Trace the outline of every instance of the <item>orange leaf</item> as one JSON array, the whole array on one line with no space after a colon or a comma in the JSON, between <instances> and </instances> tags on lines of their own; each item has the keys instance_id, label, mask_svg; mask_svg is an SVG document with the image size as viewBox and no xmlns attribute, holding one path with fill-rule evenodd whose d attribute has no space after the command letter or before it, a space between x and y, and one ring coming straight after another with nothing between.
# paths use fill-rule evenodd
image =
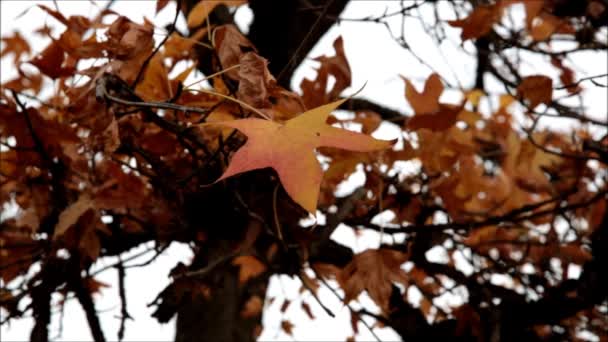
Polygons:
<instances>
[{"instance_id":1,"label":"orange leaf","mask_svg":"<svg viewBox=\"0 0 608 342\"><path fill-rule=\"evenodd\" d=\"M431 114L416 115L408 120L407 127L412 130L417 130L422 128L426 128L435 131L445 131L454 125L463 107L461 106L440 104L440 109L438 112Z\"/></svg>"},{"instance_id":2,"label":"orange leaf","mask_svg":"<svg viewBox=\"0 0 608 342\"><path fill-rule=\"evenodd\" d=\"M434 73L429 76L426 82L422 93L418 92L408 79L403 78L406 84L405 96L408 101L414 110L415 116L409 119L407 123L407 127L412 130L417 130L422 128L426 128L435 131L444 131L454 125L463 106L448 105L439 103L439 99L444 89L438 74Z\"/></svg>"},{"instance_id":3,"label":"orange leaf","mask_svg":"<svg viewBox=\"0 0 608 342\"><path fill-rule=\"evenodd\" d=\"M525 77L517 88L518 96L522 97L528 101L530 109L534 109L539 103L549 104L552 99L552 80L548 77L540 75L531 76Z\"/></svg>"},{"instance_id":4,"label":"orange leaf","mask_svg":"<svg viewBox=\"0 0 608 342\"><path fill-rule=\"evenodd\" d=\"M341 129L327 125L326 121L332 111L341 105L345 100L340 100L308 111L282 124L266 120L252 118L232 121L214 123L238 129L248 137L246 144L234 154L230 164L224 173L216 182L237 174L253 170L271 167L278 173L281 183L291 198L309 212L315 213L323 174L313 149L322 146L335 147L354 151L365 152L389 148L394 142L378 140L366 135Z\"/></svg>"},{"instance_id":5,"label":"orange leaf","mask_svg":"<svg viewBox=\"0 0 608 342\"><path fill-rule=\"evenodd\" d=\"M439 98L444 89L439 76L435 72L429 76L426 82L422 93L418 92L408 79L403 78L406 84L405 96L416 114L429 114L437 112L439 109Z\"/></svg>"}]
</instances>

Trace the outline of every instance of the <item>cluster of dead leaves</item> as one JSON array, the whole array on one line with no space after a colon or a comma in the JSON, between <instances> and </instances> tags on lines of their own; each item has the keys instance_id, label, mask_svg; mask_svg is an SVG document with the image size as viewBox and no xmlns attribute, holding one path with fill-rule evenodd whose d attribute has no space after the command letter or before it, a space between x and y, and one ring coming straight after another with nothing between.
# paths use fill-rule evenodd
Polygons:
<instances>
[{"instance_id":1,"label":"cluster of dead leaves","mask_svg":"<svg viewBox=\"0 0 608 342\"><path fill-rule=\"evenodd\" d=\"M18 209L16 216L0 222L0 277L5 283L26 272L40 255L66 249L78 252L90 265L120 239L148 234L161 242L187 239L179 233L186 227L185 197L235 175L262 168L273 168L290 199L310 214L338 203L336 187L361 166L365 176L365 196L355 202L352 216L370 222L377 213L393 211L397 225L433 223L433 217L419 222L422 208L439 205L454 224L475 223L547 201L531 210L529 214L548 213L530 218L527 223L538 224L553 223L560 202L550 200L566 194L562 202L591 198L590 186L594 172L586 163L545 150L576 153L578 148L568 136L540 130L530 134L514 129L515 100L519 100L527 113L553 102L553 80L545 75L528 75L517 86L517 99L507 94L493 100L499 104L488 113L478 111L480 99L491 101L481 90L463 90L459 104L439 101L445 89L439 74L430 74L421 91L405 77L405 98L414 112L400 127L405 138L397 151L391 142L370 137L383 122L381 115L372 111L359 111L342 120L330 115L347 100L340 97L353 80L342 37L334 40L335 55L315 58L319 65L315 79L301 81L302 96L281 87L268 70L268 62L235 25L211 26L206 17L219 4L237 6L244 1L199 1L186 20L193 33L187 38L174 31L160 50L154 52L154 25L146 20L140 24L109 11L92 20L81 16L67 17L45 6L39 7L65 26L59 37L52 37L47 29L39 29L52 40L43 51L31 58L31 48L19 33L2 38L5 45L0 57L11 57L19 76L3 84L0 96L0 206L13 202ZM414 286L426 295L419 308L428 316L433 298L440 293L441 284L418 267L404 268L410 253L385 247L357 253L343 270L327 265L312 265L320 276L334 277L344 291L346 304L365 291L386 315L390 312L389 299L396 284L407 289ZM581 264L591 258L580 242L560 243L553 230L543 235L525 225L508 227L487 223L453 240L480 255L490 256L495 249L502 260L514 260L514 254L535 265L542 264L556 254L565 263ZM523 2L526 10L526 30L533 40L544 41L556 33L573 33L570 21L554 16L545 2ZM502 1L475 8L467 18L450 23L461 28L463 41L489 35L506 7L522 1ZM196 50L206 36L214 53L212 87L182 87L185 80L197 75ZM268 265L250 254L232 259L242 286L269 271ZM606 203L580 209L575 213L588 221L591 232L599 225ZM557 56L551 60L565 86L574 83L574 72ZM421 166L414 176L393 175L394 164L415 160ZM241 311L243 317L257 316L263 307L263 299L255 296L248 299ZM150 108L131 104L154 101L200 109L204 112ZM19 103L27 98L17 93L39 95L46 81L55 85L43 103ZM97 87L109 74L116 79L108 93L132 105L112 103ZM84 69L80 62L99 58L103 63ZM24 72L19 66L25 62L35 66L39 73ZM361 127L361 133L343 129L353 123ZM189 65L172 77L179 61ZM292 324L283 320L282 329L291 334ZM205 241L205 231L196 231L197 241ZM259 206L277 212L270 201ZM165 7L168 1L157 1L157 12ZM314 279L305 278L310 288L318 287ZM325 171L318 160L319 153L326 159ZM573 94L581 89L575 85L566 89ZM100 284L90 283L91 291L96 291ZM301 307L312 318L309 306Z\"/></svg>"},{"instance_id":2,"label":"cluster of dead leaves","mask_svg":"<svg viewBox=\"0 0 608 342\"><path fill-rule=\"evenodd\" d=\"M525 8L526 17L525 22L527 32L534 41L544 41L550 38L554 34L572 34L576 32L573 24L567 19L561 18L552 14L553 6L551 1L500 0L493 4L476 6L466 18L457 20L449 21L449 25L462 29L461 36L462 40L476 39L488 35L492 30L495 25L499 23L506 8L515 4L522 4ZM590 6L591 10L594 6Z\"/></svg>"}]
</instances>

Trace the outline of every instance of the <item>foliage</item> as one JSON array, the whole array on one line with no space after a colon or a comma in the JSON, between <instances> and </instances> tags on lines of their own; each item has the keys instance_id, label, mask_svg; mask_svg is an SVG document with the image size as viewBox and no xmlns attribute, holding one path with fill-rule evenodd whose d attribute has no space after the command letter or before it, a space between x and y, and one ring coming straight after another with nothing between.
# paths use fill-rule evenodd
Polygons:
<instances>
[{"instance_id":1,"label":"foliage","mask_svg":"<svg viewBox=\"0 0 608 342\"><path fill-rule=\"evenodd\" d=\"M608 334L607 301L608 215L606 211L608 147L607 123L567 100L577 96L587 102L586 87L607 87L598 80L605 75L578 78L570 56L591 49L606 55L606 1L533 1L499 0L480 5L476 1L445 4L421 1L403 3L401 11L357 20L380 25L393 16L407 17L418 9L448 6L458 19L438 18L434 30L462 30L462 45L474 43L478 65L474 85L453 88L438 72L430 74L420 92L411 78L405 77L405 98L414 112L405 115L364 99L339 97L351 83L351 71L341 37L334 42L335 56L319 56L316 79L302 81L300 95L272 76L265 53L220 14L245 1L179 1L177 14L186 16L190 33L177 32L174 22L165 38L155 42L153 22L136 23L106 8L93 18L65 15L47 6L38 6L63 24L63 34L54 38L46 26L37 31L52 41L39 55L31 56L31 47L17 31L3 37L2 58L10 58L20 76L3 84L0 94L0 205L18 207L17 216L0 219L0 304L7 314L1 324L31 312L37 320L30 337L36 341L47 341L51 294L74 294L86 313L94 340L106 340L97 317L92 294L108 284L99 283L89 269L102 257L121 255L141 244L154 240L158 254L174 241L187 242L196 254L191 264L168 269L173 281L154 301L158 322L165 322L178 313L177 340L188 340L188 329L199 330L202 337L220 339L226 331L239 330L229 340L252 340L258 335L270 275L285 274L301 278L303 289L316 297L320 287L329 287L351 311L354 334L365 316L394 329L403 339L458 336L464 340L573 338L583 331L605 338ZM371 230L381 235L379 246L357 253L330 237L340 224L356 232ZM520 52L539 55L560 77L521 71ZM368 137L384 123L401 129L395 145ZM342 198L335 191L355 171L365 174L365 183ZM539 121L547 116L578 123L569 131L540 128ZM519 31L503 24L508 12L523 4L525 23ZM455 291L465 294L462 303L452 306L441 303L440 297ZM351 306L365 292L379 310ZM450 104L440 100L447 88L461 93L461 100ZM501 82L505 93L488 92L485 77ZM441 249L444 261L430 261L429 250ZM285 320L279 324L288 335L298 323ZM320 220L310 228L301 222L311 213ZM574 48L560 51L554 41L568 40ZM120 339L128 313L122 288L123 316ZM316 16L327 15L328 4L312 10ZM422 293L418 304L408 301L411 291ZM337 107L348 111L351 116L330 116ZM578 278L567 275L572 266L583 269ZM263 15L259 2L250 1L255 15ZM169 1L157 0L157 11L163 10ZM300 308L314 319L308 302ZM494 275L507 276L501 284L493 280ZM362 132L347 131L357 123ZM196 317L196 308L208 311Z\"/></svg>"}]
</instances>

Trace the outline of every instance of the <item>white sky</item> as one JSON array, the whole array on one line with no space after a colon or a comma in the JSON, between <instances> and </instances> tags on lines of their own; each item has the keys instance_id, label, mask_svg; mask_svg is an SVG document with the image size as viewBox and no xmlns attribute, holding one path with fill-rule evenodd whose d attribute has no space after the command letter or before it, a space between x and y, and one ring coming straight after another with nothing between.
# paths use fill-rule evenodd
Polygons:
<instances>
[{"instance_id":1,"label":"white sky","mask_svg":"<svg viewBox=\"0 0 608 342\"><path fill-rule=\"evenodd\" d=\"M367 81L367 85L360 95L407 113L412 112L404 97L404 87L399 75L406 76L420 86L432 71L392 40L384 26L368 23L344 22L330 30L311 52L310 57L333 53L332 43L338 35L342 35L347 56L353 72L353 87L346 90L345 94L351 94ZM259 340L303 341L328 340L343 341L352 334L349 312L330 291L322 287L319 295L324 304L336 314L336 319L329 318L309 294L299 295L300 280L282 276L272 278L267 295L276 299L265 311L263 323L265 328ZM149 316L154 309L146 307L169 282L168 272L179 260L187 264L191 256L190 250L178 244L174 244L150 266L128 270L126 281L129 312L135 319L127 322L125 341L172 341L174 337L173 322L162 326ZM460 29L446 29L448 39L438 48L417 19L408 19L406 23L406 39L417 54L452 84L470 88L473 84L476 63L460 48ZM35 53L42 50L48 42L29 32L46 22L57 27L56 36L64 29L58 22L32 4L41 3L53 8L53 1L2 1L0 3L2 37L17 29L31 42ZM112 286L102 291L97 307L106 339L115 340L119 325L120 304L116 288L117 271L111 269L100 274L97 279ZM140 23L144 15L159 27L171 22L174 14L174 2L170 3L158 16L154 15L155 1L132 1L120 0L111 9ZM91 340L91 335L83 312L76 300L67 300L62 335L54 340L61 341ZM386 8L398 9L399 1L352 1L343 13L342 18L361 18L374 14L382 14ZM351 229L341 227L331 236L359 252L378 245L379 235L373 232L365 232L357 237ZM604 55L580 52L577 56L577 77L582 77L606 73L608 68ZM32 325L32 318L12 320L10 325L3 325L0 329L2 341L27 341ZM91 16L99 11L88 1L57 1L63 15L77 14ZM600 119L608 112L604 90L592 88L585 97L605 100L592 102L589 113ZM295 74L293 84L296 90L302 77L313 78L315 62L308 60ZM555 71L549 68L539 69L537 64L524 65L524 75L542 73L557 78ZM15 72L10 66L10 58L2 60L0 78L3 82L15 76ZM394 138L399 129L386 123L373 135ZM398 336L389 329L375 328L374 332L384 341L399 340ZM280 323L284 318L295 324L292 338L281 331ZM302 300L308 303L317 319L311 322L299 307ZM237 11L237 21L244 24L252 17L247 7ZM459 99L459 92L446 90L441 101L454 102ZM365 327L360 324L357 340L374 340ZM60 314L55 314L50 330L52 338L58 334ZM106 258L97 262L95 269L114 263L117 258ZM283 315L279 310L284 298L292 300L290 307ZM546 122L547 126L559 124L561 128L571 128L571 122ZM390 25L398 35L400 19L397 15ZM503 92L502 87L489 81L489 91ZM361 296L361 302L368 307L374 306L367 296ZM362 172L351 177L353 183L362 182ZM463 45L468 52L474 51L471 42ZM449 19L449 12L441 11L442 19ZM132 262L144 262L151 253ZM146 246L141 246L129 254L141 252ZM184 29L185 21L180 17L179 26ZM163 35L156 35L157 43ZM427 18L431 13L420 13ZM102 8L106 1L99 1ZM18 17L26 9L27 14ZM447 298L452 302L459 298Z\"/></svg>"}]
</instances>

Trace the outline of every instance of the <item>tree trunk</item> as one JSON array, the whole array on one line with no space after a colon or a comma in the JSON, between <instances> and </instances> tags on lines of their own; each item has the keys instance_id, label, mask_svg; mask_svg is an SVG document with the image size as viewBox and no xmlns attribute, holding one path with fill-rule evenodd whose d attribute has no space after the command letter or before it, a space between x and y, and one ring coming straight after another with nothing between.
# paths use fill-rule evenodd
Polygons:
<instances>
[{"instance_id":1,"label":"tree trunk","mask_svg":"<svg viewBox=\"0 0 608 342\"><path fill-rule=\"evenodd\" d=\"M269 277L268 273L251 280L244 285L240 284L238 268L231 265L226 265L214 269L206 275L204 283L194 281L189 284L187 293L172 293L178 304L176 308L177 314L176 334L175 341L179 342L202 341L230 342L235 341L255 341L261 330L262 311L254 315L256 305L263 305ZM289 88L289 82L294 71L318 41L333 24L349 0L312 1L308 0L287 1L281 0L270 0L256 1L252 0L249 5L255 17L250 28L248 37L259 51L261 55L269 60L269 67L284 87ZM216 7L209 17L213 24L224 24L233 22L225 7L220 5ZM202 264L207 265L225 255L229 247L224 246L213 253L208 250L201 256L196 257L206 260ZM199 53L199 66L203 72L210 72L211 56L206 49ZM199 0L186 0L182 9L188 13Z\"/></svg>"},{"instance_id":2,"label":"tree trunk","mask_svg":"<svg viewBox=\"0 0 608 342\"><path fill-rule=\"evenodd\" d=\"M263 276L244 286L239 283L238 270L234 267L220 268L210 276L218 280L211 289L212 293L207 297L204 290L191 292L191 297L183 301L178 310L175 342L207 341L228 342L255 341L261 330L261 323L262 311L251 316L246 312L246 304L249 300L256 302L252 297L258 296L261 304L264 301L268 278Z\"/></svg>"}]
</instances>

